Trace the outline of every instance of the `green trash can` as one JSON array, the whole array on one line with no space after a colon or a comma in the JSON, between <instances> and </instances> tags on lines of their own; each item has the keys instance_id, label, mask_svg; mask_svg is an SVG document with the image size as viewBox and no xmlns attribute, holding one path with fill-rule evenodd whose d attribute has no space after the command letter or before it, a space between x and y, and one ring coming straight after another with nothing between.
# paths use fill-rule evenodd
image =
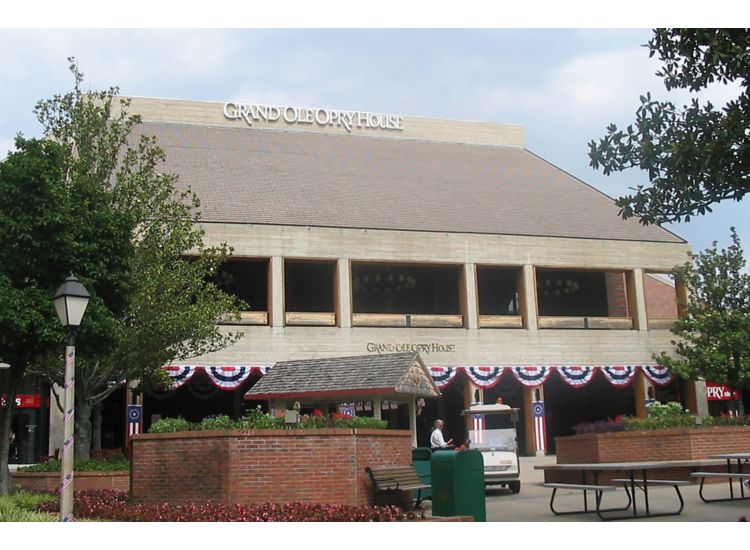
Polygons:
<instances>
[{"instance_id":1,"label":"green trash can","mask_svg":"<svg viewBox=\"0 0 750 550\"><path fill-rule=\"evenodd\" d=\"M426 484L431 484L431 458L432 452L430 448L424 447L412 448L412 462L421 480ZM422 499L431 499L431 489L423 489L421 493Z\"/></svg>"},{"instance_id":2,"label":"green trash can","mask_svg":"<svg viewBox=\"0 0 750 550\"><path fill-rule=\"evenodd\" d=\"M486 522L485 485L483 455L478 451L474 450L454 451L441 451L433 452L431 461L432 503L432 515L437 516L448 516L469 515L473 516L475 521Z\"/></svg>"}]
</instances>

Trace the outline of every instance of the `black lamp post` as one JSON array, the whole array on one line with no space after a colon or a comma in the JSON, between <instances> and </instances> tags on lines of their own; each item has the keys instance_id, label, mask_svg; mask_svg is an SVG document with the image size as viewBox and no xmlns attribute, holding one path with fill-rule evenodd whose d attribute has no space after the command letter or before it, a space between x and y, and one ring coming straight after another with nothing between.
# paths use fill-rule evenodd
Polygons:
<instances>
[{"instance_id":1,"label":"black lamp post","mask_svg":"<svg viewBox=\"0 0 750 550\"><path fill-rule=\"evenodd\" d=\"M60 492L60 521L73 521L73 487L74 443L74 413L75 405L74 386L75 364L75 336L89 302L90 294L72 273L57 291L53 300L60 322L67 332L67 342L65 354L64 413L64 439L61 448L61 458L62 462Z\"/></svg>"}]
</instances>

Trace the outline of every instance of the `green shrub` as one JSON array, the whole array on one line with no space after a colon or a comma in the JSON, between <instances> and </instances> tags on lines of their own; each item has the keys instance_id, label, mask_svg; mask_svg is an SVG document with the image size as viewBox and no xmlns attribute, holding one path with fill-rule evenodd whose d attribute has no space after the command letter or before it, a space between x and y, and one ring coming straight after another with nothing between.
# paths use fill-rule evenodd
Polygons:
<instances>
[{"instance_id":1,"label":"green shrub","mask_svg":"<svg viewBox=\"0 0 750 550\"><path fill-rule=\"evenodd\" d=\"M261 406L257 406L256 408L248 410L240 422L238 428L243 429L276 429L284 427L284 419L262 412Z\"/></svg>"},{"instance_id":2,"label":"green shrub","mask_svg":"<svg viewBox=\"0 0 750 550\"><path fill-rule=\"evenodd\" d=\"M74 471L84 472L93 471L101 472L124 471L128 471L130 467L129 461L122 455L115 459L92 459L85 461L76 462L74 465ZM61 460L52 460L47 462L32 465L19 468L18 470L25 472L61 472Z\"/></svg>"},{"instance_id":3,"label":"green shrub","mask_svg":"<svg viewBox=\"0 0 750 550\"><path fill-rule=\"evenodd\" d=\"M164 418L159 420L152 424L151 428L149 429L149 433L164 433L188 431L199 429L193 424L181 417L175 418Z\"/></svg>"},{"instance_id":4,"label":"green shrub","mask_svg":"<svg viewBox=\"0 0 750 550\"><path fill-rule=\"evenodd\" d=\"M203 419L200 424L200 430L227 430L238 429L238 423L226 415L221 415L217 416L211 416Z\"/></svg>"},{"instance_id":5,"label":"green shrub","mask_svg":"<svg viewBox=\"0 0 750 550\"><path fill-rule=\"evenodd\" d=\"M25 491L19 491L5 497L0 497L0 522L48 522L57 521L57 515L50 513L41 513L36 511L36 507L43 504L53 504L57 502L57 497L49 494L33 493Z\"/></svg>"}]
</instances>

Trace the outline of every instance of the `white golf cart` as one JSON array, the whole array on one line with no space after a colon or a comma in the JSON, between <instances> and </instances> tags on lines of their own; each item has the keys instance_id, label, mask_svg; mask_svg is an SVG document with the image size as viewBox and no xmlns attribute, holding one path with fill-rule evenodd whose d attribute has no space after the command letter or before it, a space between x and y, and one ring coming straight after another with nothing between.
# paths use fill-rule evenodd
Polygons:
<instances>
[{"instance_id":1,"label":"white golf cart","mask_svg":"<svg viewBox=\"0 0 750 550\"><path fill-rule=\"evenodd\" d=\"M519 493L521 488L516 425L517 425L519 409L503 404L472 404L470 408L464 410L462 414L471 416L471 422L468 426L469 432L470 448L481 452L484 460L485 484L499 484L508 488L514 493Z\"/></svg>"}]
</instances>

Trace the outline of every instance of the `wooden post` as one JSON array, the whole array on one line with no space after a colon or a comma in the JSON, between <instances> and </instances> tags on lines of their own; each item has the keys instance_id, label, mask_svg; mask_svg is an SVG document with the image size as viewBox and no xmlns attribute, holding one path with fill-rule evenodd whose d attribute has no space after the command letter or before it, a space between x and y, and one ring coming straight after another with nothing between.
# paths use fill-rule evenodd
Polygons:
<instances>
[{"instance_id":1,"label":"wooden post","mask_svg":"<svg viewBox=\"0 0 750 550\"><path fill-rule=\"evenodd\" d=\"M408 401L409 417L410 429L412 437L412 446L416 448L418 446L417 441L417 434L416 411L416 407L415 398L413 397Z\"/></svg>"},{"instance_id":2,"label":"wooden post","mask_svg":"<svg viewBox=\"0 0 750 550\"><path fill-rule=\"evenodd\" d=\"M375 395L372 400L373 412L373 417L377 419L382 419L382 415L381 406L382 401L380 395Z\"/></svg>"},{"instance_id":3,"label":"wooden post","mask_svg":"<svg viewBox=\"0 0 750 550\"><path fill-rule=\"evenodd\" d=\"M523 386L523 406L524 422L526 446L527 452L530 456L534 456L537 450L535 440L535 429L533 416L532 403L534 400L534 388Z\"/></svg>"},{"instance_id":4,"label":"wooden post","mask_svg":"<svg viewBox=\"0 0 750 550\"><path fill-rule=\"evenodd\" d=\"M638 418L647 418L646 400L648 395L648 383L646 377L643 372L639 370L635 375L634 384L634 393L636 416Z\"/></svg>"},{"instance_id":5,"label":"wooden post","mask_svg":"<svg viewBox=\"0 0 750 550\"><path fill-rule=\"evenodd\" d=\"M633 328L640 331L648 331L648 321L643 278L644 274L642 268L637 268L627 272L627 286L628 312L633 321Z\"/></svg>"},{"instance_id":6,"label":"wooden post","mask_svg":"<svg viewBox=\"0 0 750 550\"><path fill-rule=\"evenodd\" d=\"M523 327L530 330L538 330L538 310L535 271L533 265L524 265L521 277L521 288L519 294L521 305L521 313L523 317Z\"/></svg>"},{"instance_id":7,"label":"wooden post","mask_svg":"<svg viewBox=\"0 0 750 550\"><path fill-rule=\"evenodd\" d=\"M462 312L464 319L464 327L470 329L478 329L478 304L477 289L476 266L472 263L466 263L464 267L462 274L461 298Z\"/></svg>"},{"instance_id":8,"label":"wooden post","mask_svg":"<svg viewBox=\"0 0 750 550\"><path fill-rule=\"evenodd\" d=\"M284 288L283 265L283 258L275 256L271 258L271 313L270 324L274 327L284 327Z\"/></svg>"}]
</instances>

